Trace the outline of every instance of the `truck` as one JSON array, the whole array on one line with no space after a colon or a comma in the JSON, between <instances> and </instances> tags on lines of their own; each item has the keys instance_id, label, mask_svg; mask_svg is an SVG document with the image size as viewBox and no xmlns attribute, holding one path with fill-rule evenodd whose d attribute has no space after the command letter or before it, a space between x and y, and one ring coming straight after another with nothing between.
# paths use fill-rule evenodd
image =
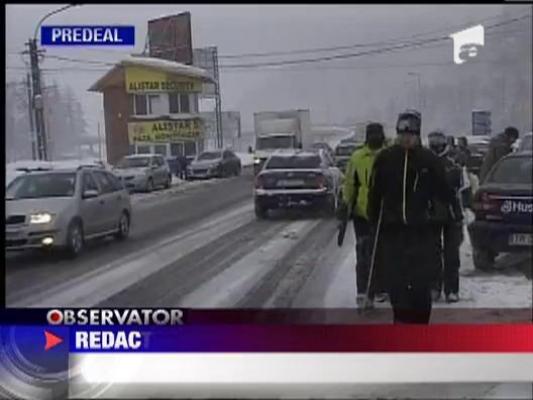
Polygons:
<instances>
[{"instance_id":1,"label":"truck","mask_svg":"<svg viewBox=\"0 0 533 400\"><path fill-rule=\"evenodd\" d=\"M267 111L254 113L255 146L254 163L254 171L256 175L262 168L265 161L273 152L286 150L291 151L295 149L308 149L310 145L311 135L310 110L287 110L285 111Z\"/></svg>"}]
</instances>

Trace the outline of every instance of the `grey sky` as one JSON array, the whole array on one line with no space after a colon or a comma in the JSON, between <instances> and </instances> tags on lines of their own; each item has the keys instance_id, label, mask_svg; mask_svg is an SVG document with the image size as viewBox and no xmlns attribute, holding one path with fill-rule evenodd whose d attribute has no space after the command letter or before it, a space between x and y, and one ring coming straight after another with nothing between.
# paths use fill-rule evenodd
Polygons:
<instances>
[{"instance_id":1,"label":"grey sky","mask_svg":"<svg viewBox=\"0 0 533 400\"><path fill-rule=\"evenodd\" d=\"M97 49L85 48L47 48L47 53L79 59L114 61L131 52L140 52L144 46L148 20L161 16L190 11L192 15L193 47L218 46L220 54L278 51L345 45L403 37L421 33L449 34L459 27L467 27L494 16L501 20L501 11L505 6L513 16L531 12L531 6L477 5L273 5L103 5L89 4L65 11L48 19L46 24L127 24L136 26L136 45L134 51L130 48ZM252 124L252 113L264 109L310 108L313 122L342 121L352 115L364 116L381 107L385 96L408 96L414 85L413 78L406 75L413 67L371 69L372 66L449 62L452 56L452 49L450 44L429 49L366 57L329 63L318 63L297 67L291 70L221 70L221 82L223 109L241 111L243 127L249 129ZM96 133L97 120L101 120L102 96L85 91L104 72L75 70L75 68L103 68L45 58L42 68L62 68L62 71L51 71L44 73L47 85L54 80L71 85L82 101L91 133ZM31 36L38 21L45 14L61 5L8 5L6 9L7 67L23 67L24 63L17 53L24 49L24 42ZM426 81L443 76L442 69L429 66L416 68ZM20 79L26 71L7 69L7 79ZM255 62L263 59L221 60L221 64ZM339 66L349 66L367 69L332 69ZM300 58L296 56L283 56L275 59ZM368 88L379 87L380 93ZM330 69L319 70L322 66ZM405 98L406 105L411 99Z\"/></svg>"}]
</instances>

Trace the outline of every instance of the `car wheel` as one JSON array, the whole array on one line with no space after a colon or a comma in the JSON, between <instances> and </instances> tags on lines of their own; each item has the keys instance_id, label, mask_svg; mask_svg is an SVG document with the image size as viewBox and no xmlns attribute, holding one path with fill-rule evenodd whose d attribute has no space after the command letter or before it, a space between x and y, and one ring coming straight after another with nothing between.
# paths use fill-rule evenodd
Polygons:
<instances>
[{"instance_id":1,"label":"car wheel","mask_svg":"<svg viewBox=\"0 0 533 400\"><path fill-rule=\"evenodd\" d=\"M153 179L151 178L149 178L147 182L146 188L146 192L150 193L151 192L154 190L154 186Z\"/></svg>"},{"instance_id":2,"label":"car wheel","mask_svg":"<svg viewBox=\"0 0 533 400\"><path fill-rule=\"evenodd\" d=\"M486 271L491 270L494 266L494 262L496 254L487 250L481 249L474 247L473 250L473 261L475 269L482 271Z\"/></svg>"},{"instance_id":3,"label":"car wheel","mask_svg":"<svg viewBox=\"0 0 533 400\"><path fill-rule=\"evenodd\" d=\"M265 207L264 207L257 203L255 203L255 214L258 219L266 219L268 216L268 209Z\"/></svg>"},{"instance_id":4,"label":"car wheel","mask_svg":"<svg viewBox=\"0 0 533 400\"><path fill-rule=\"evenodd\" d=\"M237 166L235 174L236 177L237 175L237 177L241 175L241 166L239 166L241 165Z\"/></svg>"},{"instance_id":5,"label":"car wheel","mask_svg":"<svg viewBox=\"0 0 533 400\"><path fill-rule=\"evenodd\" d=\"M80 222L75 220L70 223L67 234L67 238L66 251L67 255L71 258L75 258L83 251L84 245L84 239L83 230L82 226Z\"/></svg>"},{"instance_id":6,"label":"car wheel","mask_svg":"<svg viewBox=\"0 0 533 400\"><path fill-rule=\"evenodd\" d=\"M122 240L126 239L129 235L130 227L130 218L127 212L123 211L119 220L117 232L115 236L118 240Z\"/></svg>"}]
</instances>

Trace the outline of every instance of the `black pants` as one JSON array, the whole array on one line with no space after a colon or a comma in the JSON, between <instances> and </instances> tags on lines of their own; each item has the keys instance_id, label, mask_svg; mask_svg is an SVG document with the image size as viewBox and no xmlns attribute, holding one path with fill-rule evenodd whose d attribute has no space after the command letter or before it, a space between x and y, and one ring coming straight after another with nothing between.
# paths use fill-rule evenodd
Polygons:
<instances>
[{"instance_id":1,"label":"black pants","mask_svg":"<svg viewBox=\"0 0 533 400\"><path fill-rule=\"evenodd\" d=\"M445 296L453 293L457 294L459 290L460 249L461 244L463 240L463 227L459 224L445 224L434 228L435 252L436 257L435 260L436 265L434 278L432 288L440 293L444 289Z\"/></svg>"},{"instance_id":2,"label":"black pants","mask_svg":"<svg viewBox=\"0 0 533 400\"><path fill-rule=\"evenodd\" d=\"M434 241L431 228L426 226L418 227L408 227L401 225L387 226L385 225L380 233L379 250L383 263L383 275L390 298L394 316L394 323L410 323L429 324L432 306L431 293L431 285L434 272Z\"/></svg>"},{"instance_id":3,"label":"black pants","mask_svg":"<svg viewBox=\"0 0 533 400\"><path fill-rule=\"evenodd\" d=\"M357 293L359 294L363 294L367 293L368 281L370 277L371 260L374 241L373 233L370 228L369 222L365 218L356 217L353 221L356 240L356 271ZM368 293L370 298L374 298L375 292L381 292L382 288L380 282L381 281L379 264L376 259L373 271L373 275Z\"/></svg>"}]
</instances>

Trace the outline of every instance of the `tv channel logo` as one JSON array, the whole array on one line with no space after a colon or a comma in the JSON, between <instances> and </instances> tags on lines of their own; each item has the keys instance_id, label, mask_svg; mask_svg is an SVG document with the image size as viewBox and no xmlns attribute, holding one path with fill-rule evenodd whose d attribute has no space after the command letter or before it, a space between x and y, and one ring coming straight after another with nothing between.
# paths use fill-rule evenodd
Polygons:
<instances>
[{"instance_id":1,"label":"tv channel logo","mask_svg":"<svg viewBox=\"0 0 533 400\"><path fill-rule=\"evenodd\" d=\"M481 24L473 27L454 33L449 36L453 39L453 60L455 64L462 64L465 62L478 56L480 50L484 45L484 28Z\"/></svg>"},{"instance_id":2,"label":"tv channel logo","mask_svg":"<svg viewBox=\"0 0 533 400\"><path fill-rule=\"evenodd\" d=\"M46 46L135 46L135 27L122 25L116 26L66 26L41 26L41 45Z\"/></svg>"}]
</instances>

